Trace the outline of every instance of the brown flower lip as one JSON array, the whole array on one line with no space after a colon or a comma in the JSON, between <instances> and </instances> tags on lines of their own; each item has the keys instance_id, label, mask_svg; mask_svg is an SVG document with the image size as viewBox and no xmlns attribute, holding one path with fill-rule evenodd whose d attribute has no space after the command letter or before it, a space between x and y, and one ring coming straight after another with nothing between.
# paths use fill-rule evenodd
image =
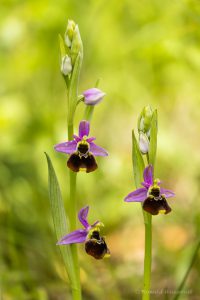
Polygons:
<instances>
[{"instance_id":1,"label":"brown flower lip","mask_svg":"<svg viewBox=\"0 0 200 300\"><path fill-rule=\"evenodd\" d=\"M99 231L93 231L91 236L85 243L85 249L86 253L92 256L96 259L102 259L106 256L108 256L110 255L110 251L108 248L104 238L100 236Z\"/></svg>"}]
</instances>

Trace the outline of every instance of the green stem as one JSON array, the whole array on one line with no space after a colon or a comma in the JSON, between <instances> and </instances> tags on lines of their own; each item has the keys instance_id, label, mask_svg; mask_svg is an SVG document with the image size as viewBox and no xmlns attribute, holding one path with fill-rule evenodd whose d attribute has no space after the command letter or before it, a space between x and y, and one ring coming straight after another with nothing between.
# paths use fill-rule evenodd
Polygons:
<instances>
[{"instance_id":1,"label":"green stem","mask_svg":"<svg viewBox=\"0 0 200 300\"><path fill-rule=\"evenodd\" d=\"M69 171L70 190L69 195L69 219L70 231L74 231L76 228L77 209L76 204L77 206L76 199L76 175L78 175L70 170ZM72 285L72 292L73 300L81 300L82 298L81 294L80 275L80 270L78 257L77 246L76 244L72 244L71 246L70 244L73 262L73 265L75 273L75 279ZM73 124L68 124L68 139L71 140L73 139Z\"/></svg>"},{"instance_id":2,"label":"green stem","mask_svg":"<svg viewBox=\"0 0 200 300\"><path fill-rule=\"evenodd\" d=\"M94 106L88 105L87 104L85 109L84 116L84 120L86 120L90 122L94 111Z\"/></svg>"},{"instance_id":3,"label":"green stem","mask_svg":"<svg viewBox=\"0 0 200 300\"><path fill-rule=\"evenodd\" d=\"M200 240L197 244L197 245L194 252L191 260L187 270L177 290L178 293L174 296L173 300L177 300L181 294L181 290L182 291L189 274L194 264L198 254L198 252L200 248Z\"/></svg>"},{"instance_id":4,"label":"green stem","mask_svg":"<svg viewBox=\"0 0 200 300\"><path fill-rule=\"evenodd\" d=\"M144 270L143 285L142 296L142 300L148 300L150 299L150 295L151 277L151 270L152 250L152 216L148 213L144 211L143 212L144 217L145 233L145 246L144 265Z\"/></svg>"},{"instance_id":5,"label":"green stem","mask_svg":"<svg viewBox=\"0 0 200 300\"><path fill-rule=\"evenodd\" d=\"M144 223L145 227L145 245L144 264L143 282L142 299L143 300L149 300L150 298L151 278L151 273L152 253L152 215L148 213L143 210ZM149 166L150 158L149 160L149 155L147 152L147 162Z\"/></svg>"},{"instance_id":6,"label":"green stem","mask_svg":"<svg viewBox=\"0 0 200 300\"><path fill-rule=\"evenodd\" d=\"M94 106L92 105L86 105L84 113L84 120L86 120L90 122L91 122L91 120L93 115L95 104ZM98 87L100 82L100 78L98 78L95 85L96 89Z\"/></svg>"}]
</instances>

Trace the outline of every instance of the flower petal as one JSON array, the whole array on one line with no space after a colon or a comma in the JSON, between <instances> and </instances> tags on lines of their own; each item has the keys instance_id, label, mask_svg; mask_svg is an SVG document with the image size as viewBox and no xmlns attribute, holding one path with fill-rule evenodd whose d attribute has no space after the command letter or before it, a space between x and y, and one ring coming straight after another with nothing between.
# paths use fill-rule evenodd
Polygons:
<instances>
[{"instance_id":1,"label":"flower petal","mask_svg":"<svg viewBox=\"0 0 200 300\"><path fill-rule=\"evenodd\" d=\"M79 143L77 142L81 141L81 138L74 134L73 136L76 142Z\"/></svg>"},{"instance_id":2,"label":"flower petal","mask_svg":"<svg viewBox=\"0 0 200 300\"><path fill-rule=\"evenodd\" d=\"M75 150L76 152L77 142L73 140L74 141L71 141L60 143L54 146L54 149L59 152L63 152L69 154L73 153Z\"/></svg>"},{"instance_id":3,"label":"flower petal","mask_svg":"<svg viewBox=\"0 0 200 300\"><path fill-rule=\"evenodd\" d=\"M85 140L89 143L90 143L94 141L95 140L97 139L95 137L91 137Z\"/></svg>"},{"instance_id":4,"label":"flower petal","mask_svg":"<svg viewBox=\"0 0 200 300\"><path fill-rule=\"evenodd\" d=\"M87 228L90 226L87 220L88 213L89 209L89 206L87 206L83 208L79 211L78 216L79 220L84 227Z\"/></svg>"},{"instance_id":5,"label":"flower petal","mask_svg":"<svg viewBox=\"0 0 200 300\"><path fill-rule=\"evenodd\" d=\"M79 127L79 137L82 138L83 136L87 136L89 135L90 127L90 123L87 121L84 120L80 122Z\"/></svg>"},{"instance_id":6,"label":"flower petal","mask_svg":"<svg viewBox=\"0 0 200 300\"><path fill-rule=\"evenodd\" d=\"M78 229L80 230L76 230L70 233L65 236L59 241L58 240L57 245L62 245L76 243L81 243L85 242L88 232L87 234L87 230L83 229Z\"/></svg>"},{"instance_id":7,"label":"flower petal","mask_svg":"<svg viewBox=\"0 0 200 300\"><path fill-rule=\"evenodd\" d=\"M165 196L167 198L174 197L175 195L176 194L172 191L167 189L161 188L160 189L160 194Z\"/></svg>"},{"instance_id":8,"label":"flower petal","mask_svg":"<svg viewBox=\"0 0 200 300\"><path fill-rule=\"evenodd\" d=\"M108 156L108 154L106 150L96 145L95 143L91 142L90 143L90 153L91 151L93 155L96 156Z\"/></svg>"},{"instance_id":9,"label":"flower petal","mask_svg":"<svg viewBox=\"0 0 200 300\"><path fill-rule=\"evenodd\" d=\"M154 184L153 183L153 167L154 166L150 165L146 167L144 171L143 176L145 183L149 184L150 185Z\"/></svg>"},{"instance_id":10,"label":"flower petal","mask_svg":"<svg viewBox=\"0 0 200 300\"><path fill-rule=\"evenodd\" d=\"M145 188L140 188L130 193L125 197L124 201L127 202L142 202L146 199L147 195L147 189Z\"/></svg>"}]
</instances>

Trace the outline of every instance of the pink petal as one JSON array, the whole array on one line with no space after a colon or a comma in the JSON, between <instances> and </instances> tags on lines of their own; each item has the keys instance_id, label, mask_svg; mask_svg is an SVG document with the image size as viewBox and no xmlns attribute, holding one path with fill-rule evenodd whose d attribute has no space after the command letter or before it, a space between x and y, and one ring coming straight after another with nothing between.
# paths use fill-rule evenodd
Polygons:
<instances>
[{"instance_id":1,"label":"pink petal","mask_svg":"<svg viewBox=\"0 0 200 300\"><path fill-rule=\"evenodd\" d=\"M79 143L77 142L81 141L81 138L74 134L73 136L76 142Z\"/></svg>"},{"instance_id":2,"label":"pink petal","mask_svg":"<svg viewBox=\"0 0 200 300\"><path fill-rule=\"evenodd\" d=\"M79 127L79 137L82 138L83 136L87 136L89 135L90 127L90 123L87 121L84 120L80 122Z\"/></svg>"},{"instance_id":3,"label":"pink petal","mask_svg":"<svg viewBox=\"0 0 200 300\"><path fill-rule=\"evenodd\" d=\"M130 193L125 197L124 201L127 202L143 202L147 197L147 189L145 188L140 188Z\"/></svg>"},{"instance_id":4,"label":"pink petal","mask_svg":"<svg viewBox=\"0 0 200 300\"><path fill-rule=\"evenodd\" d=\"M78 216L79 220L84 227L87 228L90 226L87 220L87 218L89 210L89 206L87 206L83 208L79 211Z\"/></svg>"},{"instance_id":5,"label":"pink petal","mask_svg":"<svg viewBox=\"0 0 200 300\"><path fill-rule=\"evenodd\" d=\"M89 143L90 143L94 141L95 140L97 139L95 137L91 137L85 140Z\"/></svg>"},{"instance_id":6,"label":"pink petal","mask_svg":"<svg viewBox=\"0 0 200 300\"><path fill-rule=\"evenodd\" d=\"M154 166L150 165L146 167L143 174L144 179L145 183L149 184L150 185L154 184L153 183L153 167Z\"/></svg>"},{"instance_id":7,"label":"pink petal","mask_svg":"<svg viewBox=\"0 0 200 300\"><path fill-rule=\"evenodd\" d=\"M66 142L60 143L54 146L54 149L59 152L64 152L62 153L70 154L74 152L75 151L76 151L77 142L73 140L73 141Z\"/></svg>"},{"instance_id":8,"label":"pink petal","mask_svg":"<svg viewBox=\"0 0 200 300\"><path fill-rule=\"evenodd\" d=\"M163 195L167 198L174 197L175 195L175 193L173 191L162 188L160 188L160 192L162 196Z\"/></svg>"},{"instance_id":9,"label":"pink petal","mask_svg":"<svg viewBox=\"0 0 200 300\"><path fill-rule=\"evenodd\" d=\"M70 233L65 236L58 242L57 241L57 245L63 245L75 243L81 243L85 242L88 232L84 229L78 229L80 230L76 230Z\"/></svg>"},{"instance_id":10,"label":"pink petal","mask_svg":"<svg viewBox=\"0 0 200 300\"><path fill-rule=\"evenodd\" d=\"M90 145L90 153L91 151L93 155L96 156L108 156L108 154L106 150L96 145L95 143L91 142Z\"/></svg>"}]
</instances>

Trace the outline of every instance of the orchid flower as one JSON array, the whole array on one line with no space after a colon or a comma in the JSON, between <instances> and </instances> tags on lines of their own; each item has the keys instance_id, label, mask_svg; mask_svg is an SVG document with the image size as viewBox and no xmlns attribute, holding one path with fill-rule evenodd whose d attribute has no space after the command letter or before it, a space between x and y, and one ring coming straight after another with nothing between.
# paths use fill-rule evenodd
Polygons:
<instances>
[{"instance_id":1,"label":"orchid flower","mask_svg":"<svg viewBox=\"0 0 200 300\"><path fill-rule=\"evenodd\" d=\"M110 252L103 237L100 236L100 226L104 226L101 222L97 221L95 222L91 225L89 224L87 218L89 210L89 206L86 206L79 211L78 216L80 223L83 225L84 229L78 229L66 235L59 241L58 241L57 245L64 245L78 243L85 243L85 249L87 253L97 259L101 259L105 256L109 256Z\"/></svg>"},{"instance_id":2,"label":"orchid flower","mask_svg":"<svg viewBox=\"0 0 200 300\"><path fill-rule=\"evenodd\" d=\"M72 141L64 142L58 144L54 147L56 151L61 152L63 152L70 155L70 156L67 162L67 166L74 172L85 171L88 173L93 171L97 169L97 164L95 158L95 156L106 156L108 155L107 151L102 148L98 146L93 142L96 138L94 137L88 137L90 129L90 123L84 120L80 122L79 127L79 135L73 135L74 139Z\"/></svg>"},{"instance_id":3,"label":"orchid flower","mask_svg":"<svg viewBox=\"0 0 200 300\"><path fill-rule=\"evenodd\" d=\"M161 183L159 179L153 179L153 167L154 166L150 165L145 168L143 175L144 180L145 181L140 184L144 187L140 188L139 188L132 192L127 195L124 200L126 202L143 202L143 209L153 215L158 215L156 214L162 213L166 214L170 212L172 210L171 209L167 202L166 198L169 198L175 196L174 192L170 190L160 187Z\"/></svg>"}]
</instances>

